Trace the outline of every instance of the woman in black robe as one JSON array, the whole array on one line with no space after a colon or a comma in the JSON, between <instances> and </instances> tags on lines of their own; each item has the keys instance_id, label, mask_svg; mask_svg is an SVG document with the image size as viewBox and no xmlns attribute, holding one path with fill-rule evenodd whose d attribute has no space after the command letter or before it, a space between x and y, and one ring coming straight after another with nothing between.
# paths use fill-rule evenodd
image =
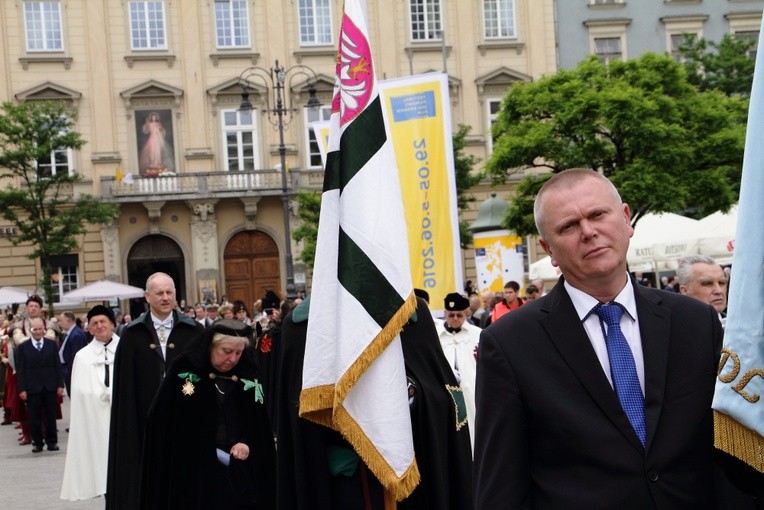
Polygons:
<instances>
[{"instance_id":1,"label":"woman in black robe","mask_svg":"<svg viewBox=\"0 0 764 510\"><path fill-rule=\"evenodd\" d=\"M140 498L142 509L248 509L267 510L275 508L275 451L272 433L264 403L262 386L258 379L250 347L251 327L237 320L221 320L216 322L190 346L188 351L171 365L148 414L144 444Z\"/></svg>"}]
</instances>

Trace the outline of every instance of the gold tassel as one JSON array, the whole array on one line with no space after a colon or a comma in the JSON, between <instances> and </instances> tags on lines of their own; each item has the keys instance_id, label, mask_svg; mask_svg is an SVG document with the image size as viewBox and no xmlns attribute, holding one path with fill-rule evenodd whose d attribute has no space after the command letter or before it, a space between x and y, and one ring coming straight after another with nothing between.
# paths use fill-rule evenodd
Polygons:
<instances>
[{"instance_id":1,"label":"gold tassel","mask_svg":"<svg viewBox=\"0 0 764 510\"><path fill-rule=\"evenodd\" d=\"M724 413L714 410L715 447L741 460L759 472L764 473L764 437L743 425Z\"/></svg>"},{"instance_id":2,"label":"gold tassel","mask_svg":"<svg viewBox=\"0 0 764 510\"><path fill-rule=\"evenodd\" d=\"M301 392L299 413L301 417L339 431L352 446L370 470L395 500L400 501L409 496L420 482L420 475L415 458L400 479L361 428L343 407L342 403L355 384L372 363L389 345L398 334L416 309L416 297L412 292L396 313L334 386L330 385L306 389Z\"/></svg>"}]
</instances>

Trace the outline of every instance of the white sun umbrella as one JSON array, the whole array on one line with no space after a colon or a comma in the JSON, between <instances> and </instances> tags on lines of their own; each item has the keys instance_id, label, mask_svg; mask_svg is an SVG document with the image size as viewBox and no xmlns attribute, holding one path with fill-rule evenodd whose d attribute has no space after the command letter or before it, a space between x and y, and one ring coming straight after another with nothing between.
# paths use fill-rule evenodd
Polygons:
<instances>
[{"instance_id":1,"label":"white sun umbrella","mask_svg":"<svg viewBox=\"0 0 764 510\"><path fill-rule=\"evenodd\" d=\"M144 296L144 290L140 288L108 280L99 280L99 281L89 284L75 290L62 295L62 300L70 302L103 301L114 299L124 299L142 297Z\"/></svg>"},{"instance_id":2,"label":"white sun umbrella","mask_svg":"<svg viewBox=\"0 0 764 510\"><path fill-rule=\"evenodd\" d=\"M20 288L9 286L0 287L0 308L18 303L25 303L29 295L29 293L25 290Z\"/></svg>"}]
</instances>

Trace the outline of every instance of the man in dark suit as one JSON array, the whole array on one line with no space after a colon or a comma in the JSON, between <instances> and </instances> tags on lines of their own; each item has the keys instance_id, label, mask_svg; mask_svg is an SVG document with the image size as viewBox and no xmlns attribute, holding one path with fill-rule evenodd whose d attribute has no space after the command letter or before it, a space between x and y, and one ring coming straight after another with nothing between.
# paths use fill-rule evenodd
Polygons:
<instances>
[{"instance_id":1,"label":"man in dark suit","mask_svg":"<svg viewBox=\"0 0 764 510\"><path fill-rule=\"evenodd\" d=\"M19 397L27 403L34 454L43 450L43 437L42 424L44 411L45 425L45 440L48 450L54 451L59 450L56 423L57 398L63 395L64 387L62 372L55 341L44 338L45 329L42 319L36 317L30 321L31 337L18 345L16 361Z\"/></svg>"},{"instance_id":2,"label":"man in dark suit","mask_svg":"<svg viewBox=\"0 0 764 510\"><path fill-rule=\"evenodd\" d=\"M86 343L86 336L84 332L75 322L76 316L71 312L62 312L59 317L59 323L61 330L62 343L59 349L59 356L64 376L64 380L67 394L71 397L71 371L75 355Z\"/></svg>"},{"instance_id":3,"label":"man in dark suit","mask_svg":"<svg viewBox=\"0 0 764 510\"><path fill-rule=\"evenodd\" d=\"M474 481L477 509L554 508L631 509L715 508L716 497L713 485L713 429L711 405L722 336L721 324L714 309L698 301L638 285L628 275L625 257L632 231L629 207L622 203L616 188L603 176L590 170L574 169L553 176L539 191L534 210L541 245L564 274L550 293L499 319L480 335L476 392L477 407Z\"/></svg>"},{"instance_id":4,"label":"man in dark suit","mask_svg":"<svg viewBox=\"0 0 764 510\"><path fill-rule=\"evenodd\" d=\"M125 327L115 354L115 367L113 380L106 500L106 508L112 510L120 509L131 510L139 508L140 473L145 421L152 401L172 360L186 348L192 338L204 332L204 328L194 320L181 314L175 309L176 293L174 281L169 275L159 272L151 275L146 282L145 298L149 305L149 310Z\"/></svg>"}]
</instances>

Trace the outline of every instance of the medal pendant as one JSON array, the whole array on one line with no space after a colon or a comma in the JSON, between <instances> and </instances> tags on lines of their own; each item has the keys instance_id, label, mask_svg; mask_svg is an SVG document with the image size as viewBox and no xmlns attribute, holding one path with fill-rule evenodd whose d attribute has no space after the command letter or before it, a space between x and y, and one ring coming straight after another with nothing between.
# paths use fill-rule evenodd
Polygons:
<instances>
[{"instance_id":1,"label":"medal pendant","mask_svg":"<svg viewBox=\"0 0 764 510\"><path fill-rule=\"evenodd\" d=\"M195 387L192 382L188 379L187 378L185 383L182 387L182 393L185 395L189 396L193 394L195 390Z\"/></svg>"}]
</instances>

